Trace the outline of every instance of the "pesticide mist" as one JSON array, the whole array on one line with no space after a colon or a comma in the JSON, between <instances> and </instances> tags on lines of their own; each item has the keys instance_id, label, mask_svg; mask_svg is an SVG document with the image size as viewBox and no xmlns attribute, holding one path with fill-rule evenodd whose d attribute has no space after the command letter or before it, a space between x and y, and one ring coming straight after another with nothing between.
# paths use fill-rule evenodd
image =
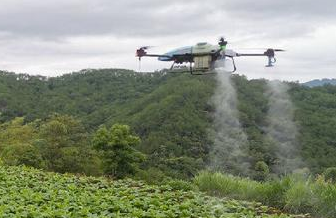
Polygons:
<instances>
[{"instance_id":1,"label":"pesticide mist","mask_svg":"<svg viewBox=\"0 0 336 218\"><path fill-rule=\"evenodd\" d=\"M214 121L214 131L212 137L214 140L214 144L210 156L210 168L213 170L224 171L236 174L248 174L249 164L245 156L246 152L243 152L244 148L247 144L247 137L241 127L238 116L237 105L237 98L235 89L232 84L230 77L231 73L225 70L225 68L217 68L216 73L217 87L211 102L215 106Z\"/></svg>"},{"instance_id":2,"label":"pesticide mist","mask_svg":"<svg viewBox=\"0 0 336 218\"><path fill-rule=\"evenodd\" d=\"M270 81L267 85L267 91L265 94L269 101L269 108L267 116L267 125L264 129L266 133L268 138L274 143L277 160L277 164L275 166L273 170L279 174L284 174L292 172L297 169L305 167L301 158L300 158L298 146L299 146L296 138L298 131L294 121L294 108L292 103L290 97L287 92L289 88L288 84L278 81Z\"/></svg>"}]
</instances>

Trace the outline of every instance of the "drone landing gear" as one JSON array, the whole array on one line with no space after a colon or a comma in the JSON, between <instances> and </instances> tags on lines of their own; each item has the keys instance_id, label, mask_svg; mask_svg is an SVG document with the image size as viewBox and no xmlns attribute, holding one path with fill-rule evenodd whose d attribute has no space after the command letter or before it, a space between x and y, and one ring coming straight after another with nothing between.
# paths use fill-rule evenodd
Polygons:
<instances>
[{"instance_id":1,"label":"drone landing gear","mask_svg":"<svg viewBox=\"0 0 336 218\"><path fill-rule=\"evenodd\" d=\"M231 56L220 56L216 61L213 68L215 69L217 68L222 69L227 72L232 73L233 73L237 70L234 58ZM230 65L233 67L230 69L228 69L228 65Z\"/></svg>"}]
</instances>

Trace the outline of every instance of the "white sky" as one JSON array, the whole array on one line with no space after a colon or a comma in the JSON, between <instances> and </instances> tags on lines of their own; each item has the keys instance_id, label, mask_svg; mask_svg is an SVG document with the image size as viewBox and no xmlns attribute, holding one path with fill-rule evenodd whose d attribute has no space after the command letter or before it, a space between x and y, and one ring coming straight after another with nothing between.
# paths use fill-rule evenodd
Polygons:
<instances>
[{"instance_id":1,"label":"white sky","mask_svg":"<svg viewBox=\"0 0 336 218\"><path fill-rule=\"evenodd\" d=\"M163 52L180 46L193 45L200 41L206 41L215 44L220 36L225 36L229 42L229 47L237 51L254 52L243 48L273 47L286 49L287 52L279 54L275 68L263 68L266 63L266 58L256 58L240 57L236 59L238 69L237 73L245 75L249 78L258 78L279 79L293 81L306 81L318 78L336 78L336 72L336 1L330 0L286 0L278 1L260 0L256 1L250 0L198 0L184 1L172 0L168 1L158 0L125 0L121 1L101 0L0 0L0 69L20 73L39 74L49 76L59 75L87 68L122 68L138 70L138 62L134 55L137 47L145 45L156 45L152 52ZM171 65L154 59L144 59L142 63L142 71L151 71Z\"/></svg>"}]
</instances>

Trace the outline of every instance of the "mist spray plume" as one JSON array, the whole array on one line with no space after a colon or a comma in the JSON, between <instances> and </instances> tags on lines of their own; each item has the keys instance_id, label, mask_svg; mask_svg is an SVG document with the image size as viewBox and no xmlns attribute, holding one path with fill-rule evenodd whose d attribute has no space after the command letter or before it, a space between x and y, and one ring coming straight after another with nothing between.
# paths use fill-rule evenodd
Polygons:
<instances>
[{"instance_id":1,"label":"mist spray plume","mask_svg":"<svg viewBox=\"0 0 336 218\"><path fill-rule=\"evenodd\" d=\"M226 70L224 61L220 61L217 65L222 67L216 67L216 76L217 86L214 95L211 100L215 108L214 117L214 130L213 135L214 143L213 148L210 154L210 167L212 170L223 171L235 174L247 174L250 166L245 156L246 152L243 152L244 148L247 144L247 137L241 127L238 116L237 103L237 95L231 80L231 73Z\"/></svg>"},{"instance_id":2,"label":"mist spray plume","mask_svg":"<svg viewBox=\"0 0 336 218\"><path fill-rule=\"evenodd\" d=\"M267 116L267 125L264 129L269 139L275 143L277 162L273 170L278 174L286 174L295 171L296 169L303 168L304 164L299 154L299 145L297 141L297 137L298 131L297 127L294 121L294 107L291 101L290 97L287 92L289 87L286 83L278 81L269 81L267 84L267 91L265 94L269 101L269 108Z\"/></svg>"}]
</instances>

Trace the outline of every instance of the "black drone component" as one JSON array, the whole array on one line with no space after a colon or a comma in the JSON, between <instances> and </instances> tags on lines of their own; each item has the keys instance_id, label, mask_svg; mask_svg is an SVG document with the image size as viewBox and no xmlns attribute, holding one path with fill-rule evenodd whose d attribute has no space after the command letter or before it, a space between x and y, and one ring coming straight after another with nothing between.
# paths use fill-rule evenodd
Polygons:
<instances>
[{"instance_id":1,"label":"black drone component","mask_svg":"<svg viewBox=\"0 0 336 218\"><path fill-rule=\"evenodd\" d=\"M275 55L274 49L268 48L270 49L267 49L264 53L264 55L270 57L274 57Z\"/></svg>"},{"instance_id":2,"label":"black drone component","mask_svg":"<svg viewBox=\"0 0 336 218\"><path fill-rule=\"evenodd\" d=\"M223 38L225 37L221 37L219 41L218 45L222 46L226 46L228 42Z\"/></svg>"},{"instance_id":3,"label":"black drone component","mask_svg":"<svg viewBox=\"0 0 336 218\"><path fill-rule=\"evenodd\" d=\"M141 57L146 56L147 52L146 51L148 48L148 46L143 46L145 47L142 47L138 49L137 49L136 54L137 58L138 56L140 61L141 59Z\"/></svg>"}]
</instances>

